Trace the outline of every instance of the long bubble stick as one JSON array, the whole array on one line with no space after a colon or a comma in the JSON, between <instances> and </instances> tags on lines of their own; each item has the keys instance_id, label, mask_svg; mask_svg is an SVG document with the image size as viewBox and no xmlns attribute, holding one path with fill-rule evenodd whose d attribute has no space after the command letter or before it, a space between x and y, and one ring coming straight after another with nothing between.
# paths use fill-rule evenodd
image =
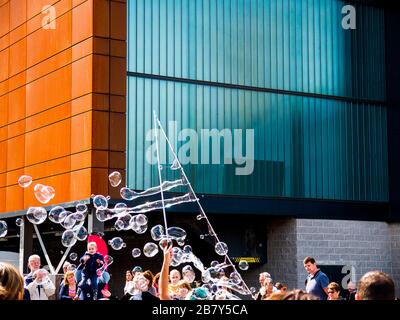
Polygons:
<instances>
[{"instance_id":1,"label":"long bubble stick","mask_svg":"<svg viewBox=\"0 0 400 320\"><path fill-rule=\"evenodd\" d=\"M160 121L157 118L157 123L166 140L171 151L174 157L174 161L176 160L178 163L181 170L181 172L187 182L189 188L192 193L197 200L196 201L198 205L202 215L206 220L209 228L211 229L212 234L216 239L218 243L221 242L218 237L211 224L201 204L199 199L196 194L193 188L189 179L188 179L184 170L168 138ZM249 295L251 295L251 291L236 268L227 254L225 254L225 257L229 262L233 268L235 272L239 275L244 285L247 290Z\"/></svg>"},{"instance_id":2,"label":"long bubble stick","mask_svg":"<svg viewBox=\"0 0 400 320\"><path fill-rule=\"evenodd\" d=\"M158 121L155 110L153 111L154 117L154 132L156 143L157 164L160 187L160 190L162 205L164 222L166 235L167 237L167 242L168 244L169 237L168 232L167 219L166 214L164 201L163 182L161 172L161 166L159 150L159 132L160 131L156 130L157 126L157 121Z\"/></svg>"}]
</instances>

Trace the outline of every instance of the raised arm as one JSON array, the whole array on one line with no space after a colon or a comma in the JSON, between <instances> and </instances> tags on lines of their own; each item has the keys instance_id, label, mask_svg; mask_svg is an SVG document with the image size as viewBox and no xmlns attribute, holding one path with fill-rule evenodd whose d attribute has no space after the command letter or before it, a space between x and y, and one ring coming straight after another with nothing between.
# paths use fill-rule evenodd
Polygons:
<instances>
[{"instance_id":1,"label":"raised arm","mask_svg":"<svg viewBox=\"0 0 400 320\"><path fill-rule=\"evenodd\" d=\"M160 274L159 283L159 296L160 300L171 300L168 289L169 283L168 279L169 275L169 267L172 257L172 247L164 247L163 250L164 256L163 263Z\"/></svg>"}]
</instances>

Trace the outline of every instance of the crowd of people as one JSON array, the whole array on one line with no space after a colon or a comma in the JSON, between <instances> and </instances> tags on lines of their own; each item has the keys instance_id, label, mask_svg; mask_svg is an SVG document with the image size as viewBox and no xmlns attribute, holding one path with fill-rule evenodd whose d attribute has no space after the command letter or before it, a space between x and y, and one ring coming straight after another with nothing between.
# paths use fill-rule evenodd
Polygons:
<instances>
[{"instance_id":1,"label":"crowd of people","mask_svg":"<svg viewBox=\"0 0 400 320\"><path fill-rule=\"evenodd\" d=\"M0 262L0 300L47 300L54 295L61 300L104 300L119 299L110 293L107 287L110 276L104 265L104 257L97 252L96 242L90 242L85 253L80 259L80 264L74 271L69 263L65 263L63 267L64 276L60 284L60 288L57 294L55 284L51 281L47 270L41 268L41 261L39 255L31 255L28 260L29 273L24 277L10 264ZM388 274L380 271L371 271L362 276L357 286L353 283L349 282L346 298L340 295L341 288L339 284L329 281L328 277L318 268L316 261L313 257L306 257L303 262L307 275L304 288L289 290L287 286L280 282L273 282L271 275L267 272L260 273L259 278L260 289L252 296L256 300L396 300L394 282ZM196 281L193 269L189 268L182 270L182 274L178 269L169 270L172 257L172 247L163 249L163 263L160 272L155 275L149 270L143 271L140 266L126 272L126 281L121 300L205 300L210 299L210 294L200 281ZM223 300L233 296L231 288L221 287L216 293L212 295L212 299ZM221 278L225 276L222 271Z\"/></svg>"}]
</instances>

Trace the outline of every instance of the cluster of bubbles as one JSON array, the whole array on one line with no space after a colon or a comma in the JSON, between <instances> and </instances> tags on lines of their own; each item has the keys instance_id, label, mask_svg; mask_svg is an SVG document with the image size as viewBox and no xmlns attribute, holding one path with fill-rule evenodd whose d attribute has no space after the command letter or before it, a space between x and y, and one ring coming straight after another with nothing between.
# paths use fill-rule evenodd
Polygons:
<instances>
[{"instance_id":1,"label":"cluster of bubbles","mask_svg":"<svg viewBox=\"0 0 400 320\"><path fill-rule=\"evenodd\" d=\"M150 234L153 242L148 242L141 248L132 248L132 257L137 258L143 255L151 259L167 246L173 246L172 252L171 266L176 267L182 264L186 264L181 271L185 280L191 283L195 280L195 273L190 263L201 272L201 278L204 284L202 288L203 300L212 297L216 299L240 299L229 291L247 295L252 293L244 283L239 273L232 271L228 277L221 277L221 273L226 274L225 269L231 268L232 264L220 263L214 260L209 267L205 267L201 260L194 254L190 245L185 245L187 233L184 229L174 226L169 228L165 231L163 226L159 224L150 228ZM102 222L115 219L114 227L118 231L132 230L139 234L144 234L148 229L148 218L144 213L169 207L183 203L198 201L195 195L190 192L182 196L149 202L129 208L126 203L122 202L115 204L114 208L109 208L109 198L102 195L93 195L92 199L96 212L97 219ZM61 240L62 246L71 247L78 241L83 241L87 239L88 233L83 225L88 209L84 203L78 203L75 212L68 211L59 205L54 207L48 212L42 207L30 207L27 211L26 216L27 220L36 225L43 223L47 218L52 222L61 225L65 230L62 235ZM146 197L181 186L185 186L189 183L183 174L181 179L173 181L164 181L161 185L139 192L126 187L120 188L120 194L123 199L129 201L142 197ZM34 188L35 198L42 203L48 203L55 195L55 190L50 186L36 184ZM121 250L127 246L122 237L115 237L107 242L115 250ZM214 248L217 255L226 257L228 253L228 247L226 243L218 241ZM122 181L122 177L119 172L115 171L109 175L109 181L112 187L118 187ZM24 175L19 178L18 183L21 187L26 188L32 184L32 177ZM0 237L4 237L7 233L7 225L4 221L0 221ZM107 256L106 262L98 271L103 272L113 261L112 256ZM238 267L242 270L248 270L249 266L247 261L239 260ZM182 168L176 158L170 168L175 171ZM216 236L209 223L209 233L199 236L203 239L207 236ZM75 253L71 253L68 258L72 261L76 261L79 256ZM207 219L204 213L197 215L197 220ZM24 221L19 217L15 223L21 227ZM174 240L178 246L173 245Z\"/></svg>"}]
</instances>

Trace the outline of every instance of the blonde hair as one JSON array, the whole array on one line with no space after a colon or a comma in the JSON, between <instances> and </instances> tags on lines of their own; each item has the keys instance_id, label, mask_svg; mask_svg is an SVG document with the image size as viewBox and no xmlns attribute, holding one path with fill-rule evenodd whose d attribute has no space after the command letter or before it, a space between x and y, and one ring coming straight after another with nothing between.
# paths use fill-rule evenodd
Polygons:
<instances>
[{"instance_id":1,"label":"blonde hair","mask_svg":"<svg viewBox=\"0 0 400 320\"><path fill-rule=\"evenodd\" d=\"M71 274L72 275L75 277L75 272L71 270L68 270L64 275L64 285L68 285L69 286L70 284L68 280L68 278Z\"/></svg>"},{"instance_id":2,"label":"blonde hair","mask_svg":"<svg viewBox=\"0 0 400 320\"><path fill-rule=\"evenodd\" d=\"M22 300L23 296L24 288L24 282L23 278L19 273L16 268L12 265L7 263L0 262L0 300Z\"/></svg>"},{"instance_id":3,"label":"blonde hair","mask_svg":"<svg viewBox=\"0 0 400 320\"><path fill-rule=\"evenodd\" d=\"M88 248L93 245L94 246L97 248L97 243L95 242L89 242L87 246Z\"/></svg>"}]
</instances>

